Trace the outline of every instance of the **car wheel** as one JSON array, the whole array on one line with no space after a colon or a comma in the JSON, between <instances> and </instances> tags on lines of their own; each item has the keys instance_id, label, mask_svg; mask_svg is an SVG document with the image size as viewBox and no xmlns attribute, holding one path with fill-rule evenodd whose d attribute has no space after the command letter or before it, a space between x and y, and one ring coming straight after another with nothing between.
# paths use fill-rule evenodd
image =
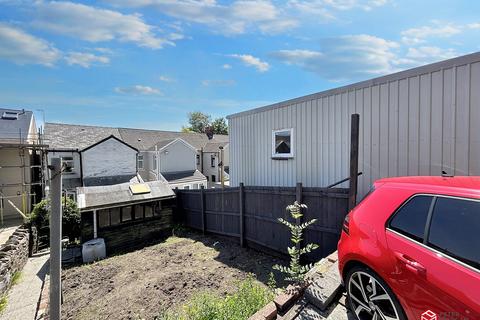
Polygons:
<instances>
[{"instance_id":1,"label":"car wheel","mask_svg":"<svg viewBox=\"0 0 480 320\"><path fill-rule=\"evenodd\" d=\"M404 312L400 304L392 291L384 281L373 271L366 267L357 266L351 269L347 274L345 284L350 307L357 320L407 320Z\"/></svg>"}]
</instances>

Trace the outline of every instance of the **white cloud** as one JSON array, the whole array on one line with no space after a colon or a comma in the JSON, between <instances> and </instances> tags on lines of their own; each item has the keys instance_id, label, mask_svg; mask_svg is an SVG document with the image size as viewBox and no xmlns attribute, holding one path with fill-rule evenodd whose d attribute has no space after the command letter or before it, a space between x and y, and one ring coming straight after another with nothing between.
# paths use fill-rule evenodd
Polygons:
<instances>
[{"instance_id":1,"label":"white cloud","mask_svg":"<svg viewBox=\"0 0 480 320\"><path fill-rule=\"evenodd\" d=\"M441 24L437 22L432 26L423 26L421 27L408 29L401 32L402 37L402 41L407 44L417 44L425 42L427 38L437 37L438 38L444 38L452 36L458 34L463 30L463 26L450 23L446 24Z\"/></svg>"},{"instance_id":2,"label":"white cloud","mask_svg":"<svg viewBox=\"0 0 480 320\"><path fill-rule=\"evenodd\" d=\"M228 80L202 80L201 82L203 86L232 86L236 84L236 81L231 79L226 79Z\"/></svg>"},{"instance_id":3,"label":"white cloud","mask_svg":"<svg viewBox=\"0 0 480 320\"><path fill-rule=\"evenodd\" d=\"M455 50L450 48L446 49L430 46L423 46L416 48L409 48L404 58L398 60L398 63L404 66L409 67L417 66L439 61L449 59L459 55L459 53Z\"/></svg>"},{"instance_id":4,"label":"white cloud","mask_svg":"<svg viewBox=\"0 0 480 320\"><path fill-rule=\"evenodd\" d=\"M285 10L268 0L238 0L228 4L221 4L214 0L180 0L176 1L170 0L109 0L112 4L117 5L133 7L141 7L150 6L155 8L162 13L170 16L179 19L208 26L213 32L229 35L242 34L252 30L259 30L264 33L277 33L285 31L297 25L294 18L289 18Z\"/></svg>"},{"instance_id":5,"label":"white cloud","mask_svg":"<svg viewBox=\"0 0 480 320\"><path fill-rule=\"evenodd\" d=\"M130 94L151 95L160 95L162 94L160 90L149 86L137 85L133 85L135 86L127 87L118 87L114 88L114 91L118 93L125 94Z\"/></svg>"},{"instance_id":6,"label":"white cloud","mask_svg":"<svg viewBox=\"0 0 480 320\"><path fill-rule=\"evenodd\" d=\"M343 11L356 9L360 9L365 11L369 11L376 7L384 6L389 1L385 0L289 0L287 4L288 7L293 8L303 14L317 16L321 17L328 20L336 18L334 11Z\"/></svg>"},{"instance_id":7,"label":"white cloud","mask_svg":"<svg viewBox=\"0 0 480 320\"><path fill-rule=\"evenodd\" d=\"M38 2L36 6L36 18L32 23L37 27L56 33L74 37L91 42L98 42L116 40L124 42L133 42L140 46L157 49L167 45L174 45L174 40L179 38L177 34L173 37L158 37L154 32L155 27L145 23L140 14L125 14L115 11L97 8L78 3L66 2Z\"/></svg>"},{"instance_id":8,"label":"white cloud","mask_svg":"<svg viewBox=\"0 0 480 320\"><path fill-rule=\"evenodd\" d=\"M176 81L175 79L164 75L160 75L162 76L159 76L159 80L167 83L171 83Z\"/></svg>"},{"instance_id":9,"label":"white cloud","mask_svg":"<svg viewBox=\"0 0 480 320\"><path fill-rule=\"evenodd\" d=\"M227 55L229 56L237 59L243 62L246 66L250 66L254 67L260 72L265 72L269 70L270 66L267 62L263 61L262 61L258 58L251 55L245 54L230 54L232 55Z\"/></svg>"},{"instance_id":10,"label":"white cloud","mask_svg":"<svg viewBox=\"0 0 480 320\"><path fill-rule=\"evenodd\" d=\"M480 29L480 23L478 22L474 23L471 23L467 25L469 27L467 28L474 29Z\"/></svg>"},{"instance_id":11,"label":"white cloud","mask_svg":"<svg viewBox=\"0 0 480 320\"><path fill-rule=\"evenodd\" d=\"M233 67L229 64L223 64L222 67L224 69L230 69Z\"/></svg>"},{"instance_id":12,"label":"white cloud","mask_svg":"<svg viewBox=\"0 0 480 320\"><path fill-rule=\"evenodd\" d=\"M109 57L96 55L91 53L75 52L69 52L65 57L65 59L69 65L79 65L85 68L89 68L91 65L96 64L108 64L110 61Z\"/></svg>"},{"instance_id":13,"label":"white cloud","mask_svg":"<svg viewBox=\"0 0 480 320\"><path fill-rule=\"evenodd\" d=\"M6 24L0 23L0 58L8 60L21 65L28 64L39 64L47 66L52 66L61 57L61 53L52 45L46 41L40 38L38 38L15 27Z\"/></svg>"},{"instance_id":14,"label":"white cloud","mask_svg":"<svg viewBox=\"0 0 480 320\"><path fill-rule=\"evenodd\" d=\"M397 58L394 49L399 48L397 43L373 36L369 35L350 35L335 38L325 39L321 42L322 46L320 51L310 50L282 50L272 53L273 56L287 64L298 66L308 71L316 73L330 80L347 80L390 73L397 70L396 64Z\"/></svg>"}]
</instances>

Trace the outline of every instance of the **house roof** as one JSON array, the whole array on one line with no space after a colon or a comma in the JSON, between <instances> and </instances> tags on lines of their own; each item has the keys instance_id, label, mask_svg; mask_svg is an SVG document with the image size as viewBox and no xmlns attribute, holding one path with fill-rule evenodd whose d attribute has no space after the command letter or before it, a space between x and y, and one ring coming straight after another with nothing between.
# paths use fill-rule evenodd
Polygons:
<instances>
[{"instance_id":1,"label":"house roof","mask_svg":"<svg viewBox=\"0 0 480 320\"><path fill-rule=\"evenodd\" d=\"M111 135L81 150L81 152L84 152L106 141L112 139L117 140L117 141L138 152L138 150L130 145L126 143L122 140L113 135Z\"/></svg>"},{"instance_id":2,"label":"house roof","mask_svg":"<svg viewBox=\"0 0 480 320\"><path fill-rule=\"evenodd\" d=\"M49 146L49 149L74 149L81 150L87 148L87 147L113 135L118 138L121 138L120 134L117 128L93 126L77 125L53 123L45 123L44 136L46 142Z\"/></svg>"},{"instance_id":3,"label":"house roof","mask_svg":"<svg viewBox=\"0 0 480 320\"><path fill-rule=\"evenodd\" d=\"M107 186L103 186L81 187L77 188L77 199L78 205L81 211L111 207L115 207L138 203L160 200L161 199L174 197L175 195L168 183L161 181L150 181L142 183L147 186L150 192L137 194L133 194L130 187L132 185L141 184L137 182L130 182Z\"/></svg>"},{"instance_id":4,"label":"house roof","mask_svg":"<svg viewBox=\"0 0 480 320\"><path fill-rule=\"evenodd\" d=\"M14 109L0 108L0 140L3 142L22 143L25 138L34 138L29 136L30 132L30 127L33 117L33 112L29 111ZM17 119L5 119L1 116L6 112L14 112L18 115Z\"/></svg>"},{"instance_id":5,"label":"house roof","mask_svg":"<svg viewBox=\"0 0 480 320\"><path fill-rule=\"evenodd\" d=\"M197 149L204 147L209 142L228 142L228 135L215 135L213 139L209 141L205 134L168 131L138 129L128 128L118 128L53 123L46 123L45 128L45 137L51 149L83 149L95 143L112 135L120 139L129 145L141 151L144 151L149 149L159 142L181 138Z\"/></svg>"},{"instance_id":6,"label":"house roof","mask_svg":"<svg viewBox=\"0 0 480 320\"><path fill-rule=\"evenodd\" d=\"M162 175L170 184L185 183L200 181L206 180L206 178L200 171L196 170L192 170L188 171L175 172L167 173L162 173Z\"/></svg>"},{"instance_id":7,"label":"house roof","mask_svg":"<svg viewBox=\"0 0 480 320\"><path fill-rule=\"evenodd\" d=\"M155 146L159 151L167 147L176 143L181 143L190 148L194 151L196 150L196 148L181 138L178 138L174 139L170 139L161 141L157 143L148 150L155 151Z\"/></svg>"},{"instance_id":8,"label":"house roof","mask_svg":"<svg viewBox=\"0 0 480 320\"><path fill-rule=\"evenodd\" d=\"M203 151L207 153L212 152L218 152L221 150L218 148L223 147L224 147L229 143L227 142L209 142L207 143L206 143L203 149Z\"/></svg>"}]
</instances>

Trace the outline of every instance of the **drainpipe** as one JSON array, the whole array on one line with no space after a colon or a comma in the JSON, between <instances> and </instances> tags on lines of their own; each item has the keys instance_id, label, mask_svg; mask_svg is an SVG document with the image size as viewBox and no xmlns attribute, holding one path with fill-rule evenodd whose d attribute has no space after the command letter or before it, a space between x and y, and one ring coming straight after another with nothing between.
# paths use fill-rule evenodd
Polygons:
<instances>
[{"instance_id":1,"label":"drainpipe","mask_svg":"<svg viewBox=\"0 0 480 320\"><path fill-rule=\"evenodd\" d=\"M93 223L94 235L94 239L98 238L97 237L97 213L95 208L93 211Z\"/></svg>"}]
</instances>

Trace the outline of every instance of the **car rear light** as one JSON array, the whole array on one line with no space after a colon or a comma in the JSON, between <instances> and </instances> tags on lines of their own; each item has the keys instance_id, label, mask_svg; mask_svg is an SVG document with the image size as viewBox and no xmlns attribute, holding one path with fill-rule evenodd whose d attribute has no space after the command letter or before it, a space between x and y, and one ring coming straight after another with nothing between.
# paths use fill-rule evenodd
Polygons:
<instances>
[{"instance_id":1,"label":"car rear light","mask_svg":"<svg viewBox=\"0 0 480 320\"><path fill-rule=\"evenodd\" d=\"M342 229L346 234L349 234L349 220L350 218L348 213L345 217L343 224Z\"/></svg>"}]
</instances>

